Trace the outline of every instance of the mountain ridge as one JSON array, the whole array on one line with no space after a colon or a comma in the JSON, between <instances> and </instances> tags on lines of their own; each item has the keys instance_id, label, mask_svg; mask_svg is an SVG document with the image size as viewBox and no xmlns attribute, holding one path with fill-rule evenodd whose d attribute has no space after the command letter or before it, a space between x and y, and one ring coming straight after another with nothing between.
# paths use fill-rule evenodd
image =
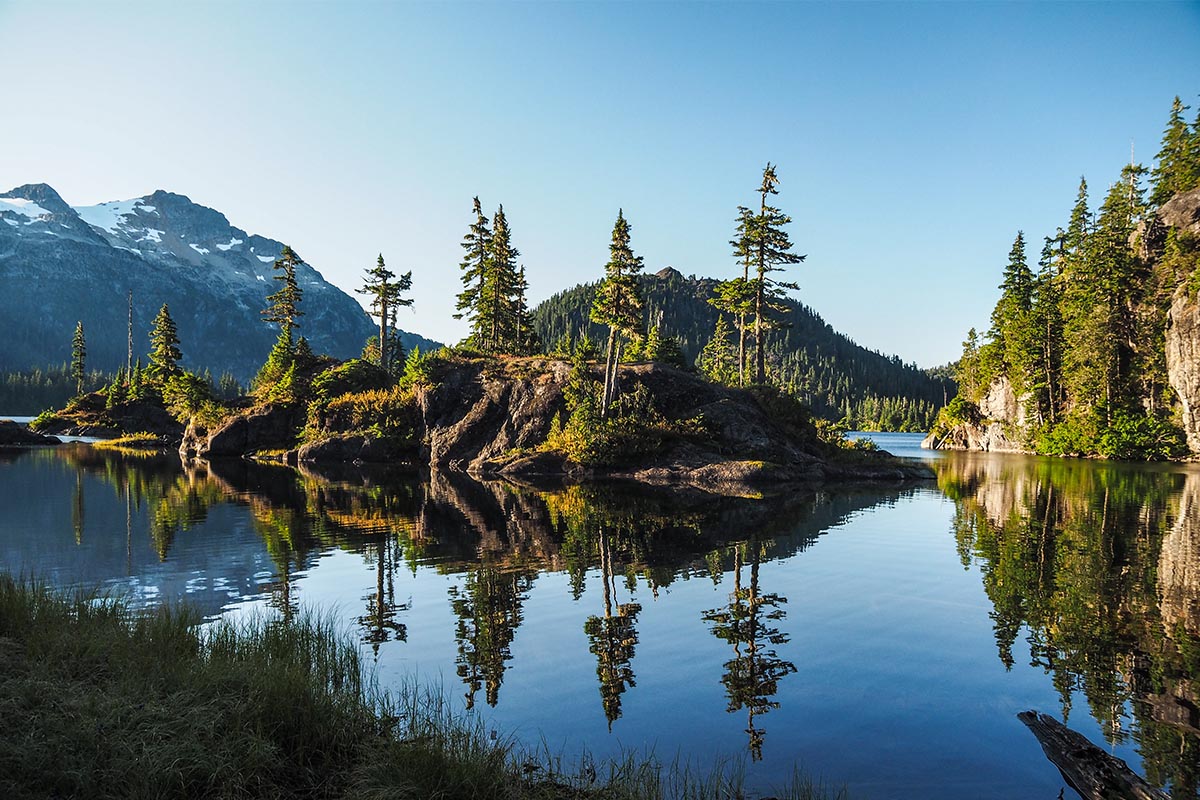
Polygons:
<instances>
[{"instance_id":1,"label":"mountain ridge","mask_svg":"<svg viewBox=\"0 0 1200 800\"><path fill-rule=\"evenodd\" d=\"M134 358L148 350L146 335L161 304L168 303L178 327L185 366L217 372L227 371L244 381L257 372L277 334L277 327L261 320L266 295L275 289L273 265L284 243L235 227L220 211L195 203L186 196L160 189L138 198L73 207L49 184L24 184L0 195L0 245L0 278L10 290L0 294L0 372L66 362L75 321L82 321L87 335L89 367L113 370L125 364L127 348L127 291L134 292ZM356 356L377 327L357 301L306 263L296 273L305 295L300 333L308 337L314 350L342 358ZM405 346L427 349L435 342L401 331Z\"/></svg>"}]
</instances>

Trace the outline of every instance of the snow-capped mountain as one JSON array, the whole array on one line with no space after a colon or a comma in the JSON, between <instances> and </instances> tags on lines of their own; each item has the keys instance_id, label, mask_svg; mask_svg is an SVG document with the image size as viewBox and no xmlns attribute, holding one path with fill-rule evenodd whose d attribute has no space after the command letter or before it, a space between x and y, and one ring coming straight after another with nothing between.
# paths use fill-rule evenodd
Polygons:
<instances>
[{"instance_id":1,"label":"snow-capped mountain","mask_svg":"<svg viewBox=\"0 0 1200 800\"><path fill-rule=\"evenodd\" d=\"M245 380L256 372L277 336L277 328L260 319L266 296L278 288L272 267L284 244L236 228L218 211L193 203L187 197L159 190L145 197L73 208L45 183L19 187L0 195L0 371L58 364L67 361L76 320L84 323L90 367L114 369L125 363L127 348L127 291L134 292L134 358L149 351L147 332L162 303L168 303L178 328L185 365L210 369L216 374L227 370ZM304 294L300 330L315 350L343 358L357 355L376 327L357 302L305 264L296 274ZM419 337L405 334L406 346L430 344Z\"/></svg>"}]
</instances>

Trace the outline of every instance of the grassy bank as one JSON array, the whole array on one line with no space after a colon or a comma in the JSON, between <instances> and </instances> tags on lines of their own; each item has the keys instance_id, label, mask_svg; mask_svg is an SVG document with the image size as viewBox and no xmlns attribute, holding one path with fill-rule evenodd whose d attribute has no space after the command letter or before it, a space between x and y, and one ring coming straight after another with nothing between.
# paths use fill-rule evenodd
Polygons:
<instances>
[{"instance_id":1,"label":"grassy bank","mask_svg":"<svg viewBox=\"0 0 1200 800\"><path fill-rule=\"evenodd\" d=\"M56 593L39 584L0 577L0 798L162 798L166 797L373 798L741 798L737 766L699 771L637 759L582 768L525 752L509 741L493 739L476 718L456 717L439 697L416 689L392 698L381 694L364 671L356 645L322 621L221 623L201 629L191 611L169 608L138 614L120 600ZM784 794L811 798L825 795L798 779Z\"/></svg>"}]
</instances>

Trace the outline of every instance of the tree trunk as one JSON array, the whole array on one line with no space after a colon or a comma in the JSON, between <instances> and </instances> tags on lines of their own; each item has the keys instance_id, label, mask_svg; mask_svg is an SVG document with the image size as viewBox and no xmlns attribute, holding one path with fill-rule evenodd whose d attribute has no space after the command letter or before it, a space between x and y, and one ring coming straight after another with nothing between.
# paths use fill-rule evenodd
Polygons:
<instances>
[{"instance_id":1,"label":"tree trunk","mask_svg":"<svg viewBox=\"0 0 1200 800\"><path fill-rule=\"evenodd\" d=\"M745 376L746 368L746 316L744 312L739 315L739 340L738 363L738 376L739 386L745 386L746 382Z\"/></svg>"},{"instance_id":2,"label":"tree trunk","mask_svg":"<svg viewBox=\"0 0 1200 800\"><path fill-rule=\"evenodd\" d=\"M1040 743L1047 758L1057 767L1068 784L1086 800L1170 800L1168 795L1152 786L1131 770L1124 761L1095 746L1082 735L1068 728L1049 716L1032 711L1018 713L1018 718L1031 730Z\"/></svg>"},{"instance_id":3,"label":"tree trunk","mask_svg":"<svg viewBox=\"0 0 1200 800\"><path fill-rule=\"evenodd\" d=\"M765 383L765 362L762 329L763 277L759 278L756 292L755 315L755 324L756 372L755 383L760 384Z\"/></svg>"},{"instance_id":4,"label":"tree trunk","mask_svg":"<svg viewBox=\"0 0 1200 800\"><path fill-rule=\"evenodd\" d=\"M612 386L614 375L613 363L614 359L616 330L610 327L610 334L607 342L604 381L602 393L601 414L602 419L607 417L611 396Z\"/></svg>"},{"instance_id":5,"label":"tree trunk","mask_svg":"<svg viewBox=\"0 0 1200 800\"><path fill-rule=\"evenodd\" d=\"M386 371L388 367L388 346L387 328L388 312L386 300L383 300L380 305L379 353L380 368Z\"/></svg>"}]
</instances>

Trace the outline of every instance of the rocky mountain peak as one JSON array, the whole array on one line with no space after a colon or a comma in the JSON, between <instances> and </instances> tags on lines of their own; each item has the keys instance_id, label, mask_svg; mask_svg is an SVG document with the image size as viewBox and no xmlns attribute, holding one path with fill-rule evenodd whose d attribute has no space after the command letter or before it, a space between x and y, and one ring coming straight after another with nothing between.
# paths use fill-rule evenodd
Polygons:
<instances>
[{"instance_id":1,"label":"rocky mountain peak","mask_svg":"<svg viewBox=\"0 0 1200 800\"><path fill-rule=\"evenodd\" d=\"M19 186L4 194L0 194L0 198L23 199L34 203L52 214L71 214L71 208L51 186L42 183Z\"/></svg>"}]
</instances>

